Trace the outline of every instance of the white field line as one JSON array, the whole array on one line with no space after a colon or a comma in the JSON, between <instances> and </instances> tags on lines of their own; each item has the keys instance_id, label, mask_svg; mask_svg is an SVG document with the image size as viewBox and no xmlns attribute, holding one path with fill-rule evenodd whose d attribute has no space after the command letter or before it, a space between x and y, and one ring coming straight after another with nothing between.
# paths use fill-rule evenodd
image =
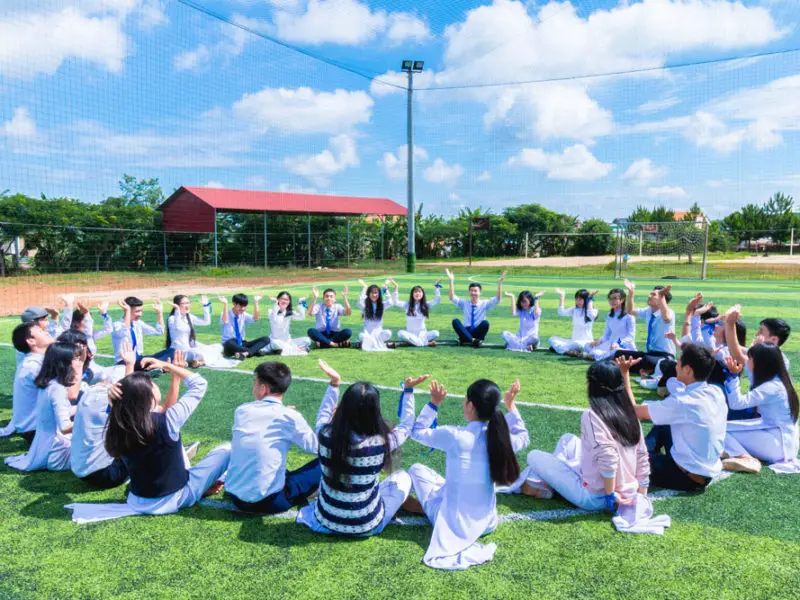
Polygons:
<instances>
[{"instance_id":1,"label":"white field line","mask_svg":"<svg viewBox=\"0 0 800 600\"><path fill-rule=\"evenodd\" d=\"M583 412L586 408L554 405L543 403L527 402L517 401L516 404L525 407L531 407L573 412ZM224 372L230 372L252 376L253 372L250 370L231 368L216 368L203 366L202 369ZM312 377L298 376L293 375L292 380L322 383L328 383L328 379ZM399 392L399 388L379 385L375 385L376 388L387 391ZM463 400L464 396L455 394L448 394L448 397ZM115 356L104 354L97 354L96 357L112 359ZM415 393L429 395L429 391L422 389ZM0 342L0 346L5 347L14 347L9 343L4 343ZM342 385L349 385L354 382L347 382L343 381Z\"/></svg>"},{"instance_id":2,"label":"white field line","mask_svg":"<svg viewBox=\"0 0 800 600\"><path fill-rule=\"evenodd\" d=\"M577 516L593 514L602 511L587 511L576 508L571 509L559 509L535 511L516 513L510 513L499 515L500 523L527 521L549 521L572 518ZM239 510L232 502L225 500L204 499L198 503L205 507L247 514ZM420 516L401 516L395 518L390 524L404 526L430 526L427 518ZM659 490L648 495L653 502L686 494L686 492L671 490ZM285 512L268 516L268 518L273 518L289 520L296 520L298 510L290 510ZM734 474L724 471L721 475L713 480L710 485L713 485L732 476Z\"/></svg>"}]
</instances>

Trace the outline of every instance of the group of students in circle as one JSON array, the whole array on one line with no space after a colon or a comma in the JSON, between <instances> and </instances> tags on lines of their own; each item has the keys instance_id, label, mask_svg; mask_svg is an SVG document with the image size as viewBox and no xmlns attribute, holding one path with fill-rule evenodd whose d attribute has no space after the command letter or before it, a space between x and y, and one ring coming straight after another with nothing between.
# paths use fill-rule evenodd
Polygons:
<instances>
[{"instance_id":1,"label":"group of students in circle","mask_svg":"<svg viewBox=\"0 0 800 600\"><path fill-rule=\"evenodd\" d=\"M207 392L207 380L187 368L192 352L176 348L169 359L141 356L140 306L131 306L110 332L127 332L117 351L122 364L105 367L94 362L94 339L81 306L74 312L68 328L38 306L27 309L11 337L20 356L14 381L12 420L0 435L19 434L30 447L25 454L5 458L7 465L20 470L70 470L91 486L106 489L129 483L125 504L69 504L75 523L85 523L138 514L167 515L223 490L238 510L270 516L298 506L297 522L321 534L364 537L379 534L401 509L426 515L434 530L423 563L436 569L463 569L492 560L497 546L479 540L498 526L496 493L520 493L546 500L557 494L583 510L611 512L618 531L662 533L665 523L652 515L649 487L700 491L726 470L756 473L765 461L776 473L799 473L798 397L788 373L788 360L781 350L791 328L781 319L764 319L748 349L739 305L721 314L698 293L687 305L680 337L676 334L670 287L655 287L642 310L633 307L634 285L626 280L626 289L611 290L605 339L550 340L555 351L597 359L586 371L587 408L581 416L581 435L564 434L553 453L532 450L523 469L515 455L530 444L529 434L515 402L521 388L518 380L504 393L492 380L478 379L468 387L463 398L464 425L438 424L438 413L449 392L426 373L405 379L394 426L383 416L379 388L366 381L356 382L340 393L341 376L322 360L318 364L329 381L313 429L299 412L283 403L293 378L287 364L270 360L255 367L251 401L236 408L231 442L217 446L191 467L197 445L184 446L180 431ZM409 438L446 454L445 477L422 463L399 470L398 450ZM592 294L577 292L574 307L558 309L583 327L596 318ZM647 348L640 352L621 335L635 325L635 315L648 324ZM657 388L664 400L637 402L632 390L631 373L641 373L643 386ZM317 457L298 469L287 470L287 455L292 445ZM429 400L417 414L415 389L429 381ZM164 372L172 378L164 398L152 374ZM742 393L739 374L744 371L750 379L750 392ZM643 419L654 423L646 437L640 425ZM592 353L607 343L603 356Z\"/></svg>"}]
</instances>

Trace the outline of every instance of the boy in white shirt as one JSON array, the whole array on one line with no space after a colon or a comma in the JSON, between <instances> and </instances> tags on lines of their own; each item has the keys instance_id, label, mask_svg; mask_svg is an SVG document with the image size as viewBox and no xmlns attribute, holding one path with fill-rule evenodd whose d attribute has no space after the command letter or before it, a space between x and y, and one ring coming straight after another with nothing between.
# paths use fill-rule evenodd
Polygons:
<instances>
[{"instance_id":1,"label":"boy in white shirt","mask_svg":"<svg viewBox=\"0 0 800 600\"><path fill-rule=\"evenodd\" d=\"M495 307L502 300L503 294L502 287L504 279L507 273L504 271L498 281L496 296L488 300L481 300L482 287L480 283L474 282L470 283L469 288L470 300L462 300L456 296L454 286L454 274L447 268L446 273L449 280L449 296L452 303L462 310L464 320L454 319L452 325L458 337L460 346L467 344L479 349L489 331L490 325L486 318L488 311Z\"/></svg>"},{"instance_id":2,"label":"boy in white shirt","mask_svg":"<svg viewBox=\"0 0 800 600\"><path fill-rule=\"evenodd\" d=\"M264 514L277 514L306 502L307 498L317 490L322 474L320 463L317 457L299 469L286 472L287 455L293 443L309 454L318 454L318 438L299 412L283 405L283 397L292 382L289 366L279 362L265 362L256 367L253 388L254 401L239 406L235 412L231 455L224 487L239 510Z\"/></svg>"},{"instance_id":3,"label":"boy in white shirt","mask_svg":"<svg viewBox=\"0 0 800 600\"><path fill-rule=\"evenodd\" d=\"M259 304L262 296L258 295L254 296L254 311L252 316L246 312L249 301L247 295L239 293L232 296L233 307L229 310L227 298L223 297L219 298L223 305L220 320L222 327L222 334L221 339L225 356L232 356L238 360L244 359L250 356L263 356L269 352L270 337L264 336L251 340L246 340L246 325L258 321L260 317L260 308Z\"/></svg>"},{"instance_id":4,"label":"boy in white shirt","mask_svg":"<svg viewBox=\"0 0 800 600\"><path fill-rule=\"evenodd\" d=\"M625 278L624 284L628 291L626 312L644 320L647 327L647 333L645 351L620 350L616 352L615 357L636 358L642 359L630 369L635 373L639 372L649 375L654 373L659 362L666 359L671 361L675 359L676 347L672 337L667 334L675 333L675 314L669 306L672 297L671 286L655 286L648 296L647 303L647 308L636 310L634 303L635 284Z\"/></svg>"},{"instance_id":5,"label":"boy in white shirt","mask_svg":"<svg viewBox=\"0 0 800 600\"><path fill-rule=\"evenodd\" d=\"M626 386L639 420L650 419L654 425L646 438L651 468L650 483L659 487L686 491L705 488L722 469L721 457L724 447L727 417L727 407L723 391L717 386L708 384L706 380L714 367L715 359L710 350L695 344L687 344L682 347L681 356L677 366L677 382L673 381L670 386L672 393L662 401L646 402L637 406L630 387L629 370L639 359L618 358L617 362L625 375Z\"/></svg>"},{"instance_id":6,"label":"boy in white shirt","mask_svg":"<svg viewBox=\"0 0 800 600\"><path fill-rule=\"evenodd\" d=\"M136 297L130 296L119 302L124 312L123 318L114 323L112 336L115 358L119 365L124 364L123 349L125 342L129 343L137 358L135 370L141 370L141 360L144 355L144 336L159 336L164 334L164 326L163 309L161 301L157 298L152 304L157 316L157 326L152 326L141 320L143 313L143 301ZM171 349L166 349L150 356L156 359L166 361L172 357L175 352Z\"/></svg>"},{"instance_id":7,"label":"boy in white shirt","mask_svg":"<svg viewBox=\"0 0 800 600\"><path fill-rule=\"evenodd\" d=\"M312 299L308 309L309 315L316 317L316 327L308 330L307 334L310 339L316 343L318 348L349 347L352 331L348 328L341 328L340 317L352 315L352 311L348 297L348 289L346 285L342 291L344 305L336 303L336 292L332 288L324 289L323 294L323 304L318 304L319 292L316 287L312 287Z\"/></svg>"}]
</instances>

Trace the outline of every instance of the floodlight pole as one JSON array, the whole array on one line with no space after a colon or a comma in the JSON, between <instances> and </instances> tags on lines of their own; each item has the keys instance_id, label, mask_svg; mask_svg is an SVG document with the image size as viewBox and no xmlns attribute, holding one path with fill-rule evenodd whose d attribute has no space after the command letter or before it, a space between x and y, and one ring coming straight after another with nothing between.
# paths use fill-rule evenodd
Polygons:
<instances>
[{"instance_id":1,"label":"floodlight pole","mask_svg":"<svg viewBox=\"0 0 800 600\"><path fill-rule=\"evenodd\" d=\"M413 192L413 156L414 152L413 141L413 107L412 103L413 89L413 68L408 70L407 119L407 184L408 238L407 272L414 273L416 265L415 242L415 210Z\"/></svg>"}]
</instances>

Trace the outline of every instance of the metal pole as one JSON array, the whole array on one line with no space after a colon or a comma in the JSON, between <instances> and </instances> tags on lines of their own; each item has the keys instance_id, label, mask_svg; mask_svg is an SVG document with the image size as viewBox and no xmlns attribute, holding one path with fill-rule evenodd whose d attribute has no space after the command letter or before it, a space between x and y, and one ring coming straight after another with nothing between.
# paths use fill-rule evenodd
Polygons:
<instances>
[{"instance_id":1,"label":"metal pole","mask_svg":"<svg viewBox=\"0 0 800 600\"><path fill-rule=\"evenodd\" d=\"M642 257L643 255L643 228L640 228L639 239L639 256Z\"/></svg>"},{"instance_id":2,"label":"metal pole","mask_svg":"<svg viewBox=\"0 0 800 600\"><path fill-rule=\"evenodd\" d=\"M217 221L217 212L215 207L214 212L214 266L218 268L218 244Z\"/></svg>"},{"instance_id":3,"label":"metal pole","mask_svg":"<svg viewBox=\"0 0 800 600\"><path fill-rule=\"evenodd\" d=\"M469 227L469 237L468 235L469 241L469 266L472 266L473 241L473 231L472 220L470 220Z\"/></svg>"},{"instance_id":4,"label":"metal pole","mask_svg":"<svg viewBox=\"0 0 800 600\"><path fill-rule=\"evenodd\" d=\"M385 215L381 221L381 251L380 258L382 262L385 258L385 219L386 219Z\"/></svg>"},{"instance_id":5,"label":"metal pole","mask_svg":"<svg viewBox=\"0 0 800 600\"><path fill-rule=\"evenodd\" d=\"M264 267L267 268L268 266L268 238L267 217L267 213L268 212L264 211L264 225L263 229L264 233Z\"/></svg>"},{"instance_id":6,"label":"metal pole","mask_svg":"<svg viewBox=\"0 0 800 600\"><path fill-rule=\"evenodd\" d=\"M524 255L526 259L528 258L529 246L529 232L525 232L525 244Z\"/></svg>"},{"instance_id":7,"label":"metal pole","mask_svg":"<svg viewBox=\"0 0 800 600\"><path fill-rule=\"evenodd\" d=\"M409 70L408 75L407 118L407 198L408 220L408 243L407 272L411 273L415 272L416 263L415 242L415 212L413 192L413 111L412 107L413 85L413 72Z\"/></svg>"},{"instance_id":8,"label":"metal pole","mask_svg":"<svg viewBox=\"0 0 800 600\"><path fill-rule=\"evenodd\" d=\"M794 235L795 230L794 228L791 229L790 240L790 251L789 256L793 256Z\"/></svg>"},{"instance_id":9,"label":"metal pole","mask_svg":"<svg viewBox=\"0 0 800 600\"><path fill-rule=\"evenodd\" d=\"M311 268L312 264L312 259L311 236L311 217L309 212L307 215L307 232L308 254L308 267Z\"/></svg>"},{"instance_id":10,"label":"metal pole","mask_svg":"<svg viewBox=\"0 0 800 600\"><path fill-rule=\"evenodd\" d=\"M704 220L705 228L704 242L703 255L703 260L701 272L701 280L707 280L707 259L708 255L709 235L710 223L708 219Z\"/></svg>"},{"instance_id":11,"label":"metal pole","mask_svg":"<svg viewBox=\"0 0 800 600\"><path fill-rule=\"evenodd\" d=\"M350 249L350 223L349 216L346 216L346 234L347 250L346 255L347 253L347 265L349 268L351 262Z\"/></svg>"},{"instance_id":12,"label":"metal pole","mask_svg":"<svg viewBox=\"0 0 800 600\"><path fill-rule=\"evenodd\" d=\"M168 271L168 258L167 251L166 232L162 231L163 248L164 260L164 272Z\"/></svg>"}]
</instances>

